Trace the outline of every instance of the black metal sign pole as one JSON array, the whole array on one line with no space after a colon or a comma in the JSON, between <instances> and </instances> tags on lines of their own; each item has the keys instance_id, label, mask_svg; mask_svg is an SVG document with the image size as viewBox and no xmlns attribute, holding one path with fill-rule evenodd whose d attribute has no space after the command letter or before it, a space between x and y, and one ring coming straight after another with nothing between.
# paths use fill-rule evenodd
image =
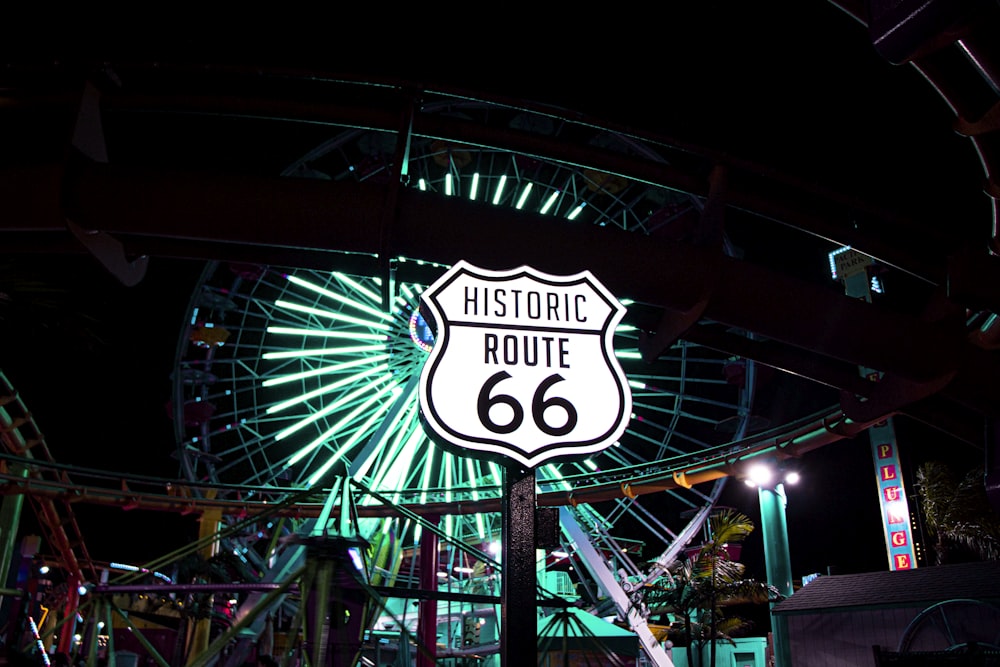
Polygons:
<instances>
[{"instance_id":1,"label":"black metal sign pole","mask_svg":"<svg viewBox=\"0 0 1000 667\"><path fill-rule=\"evenodd\" d=\"M500 647L501 667L535 664L537 651L537 622L535 540L535 469L526 470L517 464L510 464L504 470L502 513L502 559Z\"/></svg>"}]
</instances>

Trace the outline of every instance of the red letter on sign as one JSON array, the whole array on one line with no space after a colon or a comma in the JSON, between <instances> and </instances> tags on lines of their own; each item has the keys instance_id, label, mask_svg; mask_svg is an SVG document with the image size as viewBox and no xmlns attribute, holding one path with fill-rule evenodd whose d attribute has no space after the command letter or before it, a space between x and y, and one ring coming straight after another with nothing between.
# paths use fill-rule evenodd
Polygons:
<instances>
[{"instance_id":1,"label":"red letter on sign","mask_svg":"<svg viewBox=\"0 0 1000 667\"><path fill-rule=\"evenodd\" d=\"M905 531L896 531L891 533L891 542L894 547L902 547L907 545L907 539Z\"/></svg>"},{"instance_id":2,"label":"red letter on sign","mask_svg":"<svg viewBox=\"0 0 1000 667\"><path fill-rule=\"evenodd\" d=\"M910 559L908 554L896 554L895 558L896 570L911 569Z\"/></svg>"},{"instance_id":3,"label":"red letter on sign","mask_svg":"<svg viewBox=\"0 0 1000 667\"><path fill-rule=\"evenodd\" d=\"M881 477L882 481L887 481L896 479L895 465L888 465L880 467Z\"/></svg>"},{"instance_id":4,"label":"red letter on sign","mask_svg":"<svg viewBox=\"0 0 1000 667\"><path fill-rule=\"evenodd\" d=\"M893 486L891 487L886 487L884 490L884 497L887 502L893 502L899 500L900 496L900 487Z\"/></svg>"},{"instance_id":5,"label":"red letter on sign","mask_svg":"<svg viewBox=\"0 0 1000 667\"><path fill-rule=\"evenodd\" d=\"M892 448L891 444L882 444L878 446L878 458L882 459L889 458L892 454Z\"/></svg>"}]
</instances>

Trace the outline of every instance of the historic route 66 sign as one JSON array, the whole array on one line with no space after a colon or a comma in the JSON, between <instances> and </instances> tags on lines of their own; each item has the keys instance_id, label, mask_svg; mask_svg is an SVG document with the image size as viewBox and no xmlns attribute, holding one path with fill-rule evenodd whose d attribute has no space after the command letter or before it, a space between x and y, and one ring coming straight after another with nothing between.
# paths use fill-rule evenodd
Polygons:
<instances>
[{"instance_id":1,"label":"historic route 66 sign","mask_svg":"<svg viewBox=\"0 0 1000 667\"><path fill-rule=\"evenodd\" d=\"M420 401L425 424L433 438L470 456L509 457L530 468L556 457L588 454L611 446L623 433L631 413L631 393L612 346L614 331L626 310L589 271L569 276L546 275L527 266L502 272L480 269L462 261L453 267L422 294L423 302L437 328L434 345L420 377Z\"/></svg>"}]
</instances>

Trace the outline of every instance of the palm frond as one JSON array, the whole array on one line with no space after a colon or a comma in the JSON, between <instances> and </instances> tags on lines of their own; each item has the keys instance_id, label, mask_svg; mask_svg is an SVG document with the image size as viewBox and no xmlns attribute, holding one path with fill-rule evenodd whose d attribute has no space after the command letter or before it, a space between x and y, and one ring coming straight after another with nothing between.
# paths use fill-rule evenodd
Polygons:
<instances>
[{"instance_id":1,"label":"palm frond","mask_svg":"<svg viewBox=\"0 0 1000 667\"><path fill-rule=\"evenodd\" d=\"M712 541L721 547L727 544L742 542L754 529L754 525L751 519L743 513L730 509L726 509L716 514L711 517Z\"/></svg>"},{"instance_id":2,"label":"palm frond","mask_svg":"<svg viewBox=\"0 0 1000 667\"><path fill-rule=\"evenodd\" d=\"M952 557L955 544L983 560L1000 559L1000 518L989 503L985 490L983 468L974 468L958 480L947 465L940 462L927 462L917 469L917 488L920 498L920 505L928 532L935 538L935 548L938 563L946 562Z\"/></svg>"}]
</instances>

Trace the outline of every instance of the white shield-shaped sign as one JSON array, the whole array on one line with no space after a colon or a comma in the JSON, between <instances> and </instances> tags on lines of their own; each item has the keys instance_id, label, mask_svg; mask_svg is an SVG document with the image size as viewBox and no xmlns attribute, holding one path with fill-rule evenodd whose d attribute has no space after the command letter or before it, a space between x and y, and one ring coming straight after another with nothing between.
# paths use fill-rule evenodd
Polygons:
<instances>
[{"instance_id":1,"label":"white shield-shaped sign","mask_svg":"<svg viewBox=\"0 0 1000 667\"><path fill-rule=\"evenodd\" d=\"M552 458L594 453L611 445L622 435L631 414L631 393L612 346L614 331L626 310L589 271L569 276L553 276L525 267L504 271L489 271L460 261L422 294L423 304L438 327L433 348L419 379L423 420L434 438L471 456L512 458L530 468Z\"/></svg>"}]
</instances>

